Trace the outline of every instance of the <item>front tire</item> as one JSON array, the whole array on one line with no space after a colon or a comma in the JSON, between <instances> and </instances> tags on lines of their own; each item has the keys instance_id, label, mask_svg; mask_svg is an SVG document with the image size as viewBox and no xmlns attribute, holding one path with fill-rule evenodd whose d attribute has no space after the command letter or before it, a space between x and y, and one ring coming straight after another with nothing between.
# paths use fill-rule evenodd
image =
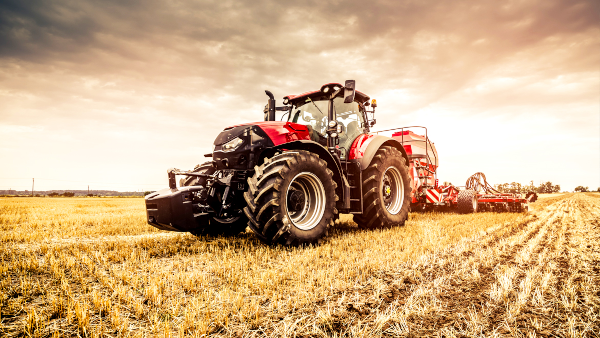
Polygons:
<instances>
[{"instance_id":1,"label":"front tire","mask_svg":"<svg viewBox=\"0 0 600 338\"><path fill-rule=\"evenodd\" d=\"M337 185L334 181L332 171L327 168L327 163L315 154L304 151L289 151L266 159L262 165L255 167L255 174L248 179L249 190L243 195L248 205L243 210L250 221L249 226L261 240L267 243L281 243L287 245L318 244L328 233L329 227L333 222L337 213L335 206L337 199L335 192Z\"/></svg>"},{"instance_id":2,"label":"front tire","mask_svg":"<svg viewBox=\"0 0 600 338\"><path fill-rule=\"evenodd\" d=\"M364 211L362 215L354 215L354 221L358 224L360 228L379 228L397 225L404 225L409 213L410 203L411 184L405 159L398 149L388 146L383 146L378 150L371 163L365 170L363 176L363 187L364 197L363 199Z\"/></svg>"}]
</instances>

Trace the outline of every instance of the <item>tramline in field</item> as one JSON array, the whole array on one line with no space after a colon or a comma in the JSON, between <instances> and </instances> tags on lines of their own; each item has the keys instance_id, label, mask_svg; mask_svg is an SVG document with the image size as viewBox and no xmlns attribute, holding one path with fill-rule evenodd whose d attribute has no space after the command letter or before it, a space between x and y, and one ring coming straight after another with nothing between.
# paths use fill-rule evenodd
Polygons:
<instances>
[{"instance_id":1,"label":"tramline in field","mask_svg":"<svg viewBox=\"0 0 600 338\"><path fill-rule=\"evenodd\" d=\"M283 97L283 107L276 107L273 95L266 91L269 98L264 111L264 121L226 127L215 139L213 152L205 155L213 160L195 167L193 171L168 170L169 187L146 196L147 222L160 229L205 234L238 233L249 226L261 241L289 245L320 242L340 213L352 214L355 222L362 228L376 228L404 225L411 207L415 210L426 210L430 208L455 208L462 212L476 212L483 209L519 211L527 209L527 199L515 194L503 194L491 189L484 178L463 189L450 185L441 187L437 178L438 155L424 127L397 128L391 137L369 132L375 124L376 101L356 90L354 80L347 80L344 85L337 83L324 84L319 90ZM285 112L280 121L276 121L275 111ZM414 128L424 128L425 136L414 133ZM183 175L178 189L175 175Z\"/></svg>"}]
</instances>

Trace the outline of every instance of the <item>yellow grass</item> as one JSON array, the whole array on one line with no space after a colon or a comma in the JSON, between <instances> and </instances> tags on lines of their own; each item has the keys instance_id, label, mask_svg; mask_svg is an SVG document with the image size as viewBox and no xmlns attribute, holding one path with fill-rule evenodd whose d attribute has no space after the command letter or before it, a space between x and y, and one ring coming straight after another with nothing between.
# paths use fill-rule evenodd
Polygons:
<instances>
[{"instance_id":1,"label":"yellow grass","mask_svg":"<svg viewBox=\"0 0 600 338\"><path fill-rule=\"evenodd\" d=\"M145 214L143 198L39 198L0 198L0 242L42 242L50 239L92 237L122 235L134 235L159 232L145 223Z\"/></svg>"},{"instance_id":2,"label":"yellow grass","mask_svg":"<svg viewBox=\"0 0 600 338\"><path fill-rule=\"evenodd\" d=\"M343 216L328 240L319 247L289 248L262 245L249 233L230 238L197 238L189 234L158 231L145 224L143 199L24 199L0 198L0 336L221 336L225 337L280 336L473 336L490 335L533 336L537 335L590 336L599 331L600 235L600 199L590 194L567 194L543 199L533 204L530 214L511 213L462 215L450 213L412 213L405 227L373 231L357 230L348 216Z\"/></svg>"},{"instance_id":3,"label":"yellow grass","mask_svg":"<svg viewBox=\"0 0 600 338\"><path fill-rule=\"evenodd\" d=\"M563 193L540 193L539 195L538 193L538 198L541 199L553 197L557 197L565 194Z\"/></svg>"}]
</instances>

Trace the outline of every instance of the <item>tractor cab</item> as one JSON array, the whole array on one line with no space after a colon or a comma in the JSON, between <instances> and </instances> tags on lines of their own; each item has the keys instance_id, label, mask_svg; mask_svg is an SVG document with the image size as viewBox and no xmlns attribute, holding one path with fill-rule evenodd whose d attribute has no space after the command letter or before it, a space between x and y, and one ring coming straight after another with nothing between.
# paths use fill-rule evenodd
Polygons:
<instances>
[{"instance_id":1,"label":"tractor cab","mask_svg":"<svg viewBox=\"0 0 600 338\"><path fill-rule=\"evenodd\" d=\"M335 138L331 141L339 152L340 160L347 160L349 151L355 139L360 135L369 132L369 126L365 106L369 106L369 97L363 93L353 90L354 94L351 98L343 92L346 87L338 83L331 83L321 86L321 90L295 95L289 95L285 97L283 102L287 105L287 122L302 124L308 128L311 140L327 147L329 138ZM338 95L334 94L339 91Z\"/></svg>"},{"instance_id":2,"label":"tractor cab","mask_svg":"<svg viewBox=\"0 0 600 338\"><path fill-rule=\"evenodd\" d=\"M338 97L333 99L333 107L335 119L337 126L336 133L339 140L337 145L341 151L340 157L342 160L346 159L348 151L354 140L360 135L367 131L365 120L365 108L357 102L345 103L343 97ZM329 121L327 114L329 101L325 100L319 100L315 101L308 97L303 101L297 101L292 105L286 121L306 125L309 131L310 139L327 147L327 132Z\"/></svg>"}]
</instances>

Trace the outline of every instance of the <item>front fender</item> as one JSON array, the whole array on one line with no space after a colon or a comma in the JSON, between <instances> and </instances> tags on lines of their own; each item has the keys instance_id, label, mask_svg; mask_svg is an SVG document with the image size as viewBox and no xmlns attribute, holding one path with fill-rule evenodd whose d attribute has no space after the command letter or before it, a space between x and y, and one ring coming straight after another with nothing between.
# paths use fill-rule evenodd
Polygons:
<instances>
[{"instance_id":1,"label":"front fender","mask_svg":"<svg viewBox=\"0 0 600 338\"><path fill-rule=\"evenodd\" d=\"M333 156L327 149L320 144L316 142L309 140L298 140L279 145L272 148L273 150L277 149L296 150L305 150L311 152L316 153L319 157L327 162L328 166L333 173L333 177L339 187L343 187L342 171L338 163Z\"/></svg>"},{"instance_id":2,"label":"front fender","mask_svg":"<svg viewBox=\"0 0 600 338\"><path fill-rule=\"evenodd\" d=\"M354 141L349 152L349 159L360 163L361 170L363 170L369 166L378 149L382 146L387 145L397 148L402 154L406 161L406 166L410 163L406 151L400 142L390 137L373 134L363 134Z\"/></svg>"},{"instance_id":3,"label":"front fender","mask_svg":"<svg viewBox=\"0 0 600 338\"><path fill-rule=\"evenodd\" d=\"M322 159L326 161L328 166L333 173L333 178L337 185L340 189L340 193L339 197L342 204L337 207L343 208L349 208L349 185L338 162L328 150L320 144L316 142L308 140L299 140L297 141L293 141L270 148L270 151L265 153L269 154L274 150L305 150L317 154Z\"/></svg>"}]
</instances>

